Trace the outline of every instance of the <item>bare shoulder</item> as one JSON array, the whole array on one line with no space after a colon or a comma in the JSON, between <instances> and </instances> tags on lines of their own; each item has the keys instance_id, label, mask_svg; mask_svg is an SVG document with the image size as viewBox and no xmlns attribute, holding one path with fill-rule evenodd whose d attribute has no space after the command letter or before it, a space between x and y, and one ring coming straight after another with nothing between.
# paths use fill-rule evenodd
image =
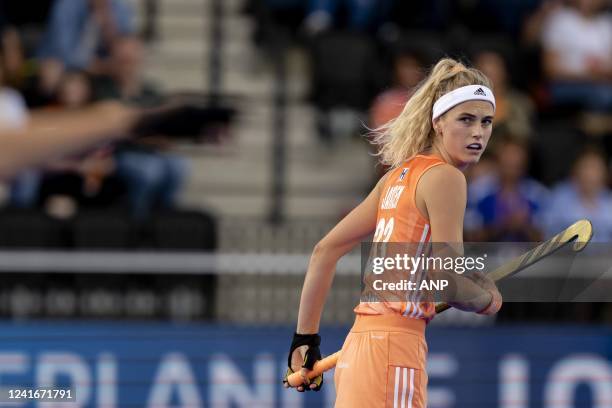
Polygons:
<instances>
[{"instance_id":1,"label":"bare shoulder","mask_svg":"<svg viewBox=\"0 0 612 408\"><path fill-rule=\"evenodd\" d=\"M384 184L389 177L390 175L394 170L395 169L390 169L380 178L377 184L380 185Z\"/></svg>"},{"instance_id":2,"label":"bare shoulder","mask_svg":"<svg viewBox=\"0 0 612 408\"><path fill-rule=\"evenodd\" d=\"M447 202L452 202L447 200L462 203L466 201L467 189L467 184L465 176L460 170L453 166L448 164L443 164L434 167L425 172L421 178L418 185L418 190L420 194L426 201L439 200L443 200Z\"/></svg>"},{"instance_id":3,"label":"bare shoulder","mask_svg":"<svg viewBox=\"0 0 612 408\"><path fill-rule=\"evenodd\" d=\"M448 188L452 189L461 188L465 188L467 184L465 176L460 170L453 166L448 164L443 164L434 167L425 172L421 178L420 183L425 187L432 187L436 189L441 189Z\"/></svg>"},{"instance_id":4,"label":"bare shoulder","mask_svg":"<svg viewBox=\"0 0 612 408\"><path fill-rule=\"evenodd\" d=\"M374 188L374 191L380 192L388 179L391 172L393 172L393 169L392 169L387 172L379 179Z\"/></svg>"}]
</instances>

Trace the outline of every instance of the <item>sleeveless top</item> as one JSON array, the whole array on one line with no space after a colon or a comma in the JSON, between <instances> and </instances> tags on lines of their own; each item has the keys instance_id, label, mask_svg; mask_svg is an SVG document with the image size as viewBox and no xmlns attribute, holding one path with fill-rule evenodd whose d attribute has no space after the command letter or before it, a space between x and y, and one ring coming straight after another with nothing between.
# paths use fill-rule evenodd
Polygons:
<instances>
[{"instance_id":1,"label":"sleeveless top","mask_svg":"<svg viewBox=\"0 0 612 408\"><path fill-rule=\"evenodd\" d=\"M383 185L378 207L376 228L373 241L377 243L410 243L410 249L415 248L416 252L410 256L419 256L423 254L431 236L429 221L416 206L415 196L418 183L422 175L431 168L447 163L440 158L436 156L417 155L406 161L400 166L390 171ZM407 318L423 319L428 322L435 316L435 306L433 302L418 302L418 293L413 292L406 292L406 299L402 301L381 301L373 302L361 301L353 311L358 315L399 314Z\"/></svg>"}]
</instances>

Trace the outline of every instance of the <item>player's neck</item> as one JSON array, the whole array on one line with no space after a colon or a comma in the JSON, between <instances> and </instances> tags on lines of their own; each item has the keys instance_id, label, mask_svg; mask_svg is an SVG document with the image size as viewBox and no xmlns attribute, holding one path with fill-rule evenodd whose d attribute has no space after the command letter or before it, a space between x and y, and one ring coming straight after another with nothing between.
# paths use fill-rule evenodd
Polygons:
<instances>
[{"instance_id":1,"label":"player's neck","mask_svg":"<svg viewBox=\"0 0 612 408\"><path fill-rule=\"evenodd\" d=\"M447 163L457 168L463 172L468 168L468 164L464 163L458 163L454 161L450 155L444 148L434 144L424 155L430 155L435 156L440 158Z\"/></svg>"}]
</instances>

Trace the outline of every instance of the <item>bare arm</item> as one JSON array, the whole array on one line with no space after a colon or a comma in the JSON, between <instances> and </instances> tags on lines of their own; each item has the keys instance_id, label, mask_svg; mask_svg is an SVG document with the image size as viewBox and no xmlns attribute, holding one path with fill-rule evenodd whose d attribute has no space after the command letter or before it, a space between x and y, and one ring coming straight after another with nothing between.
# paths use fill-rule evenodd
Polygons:
<instances>
[{"instance_id":1,"label":"bare arm","mask_svg":"<svg viewBox=\"0 0 612 408\"><path fill-rule=\"evenodd\" d=\"M19 130L0 130L0 178L5 179L28 167L44 164L65 155L81 151L102 142L115 140L126 136L130 128L135 122L138 115L133 109L125 107L117 103L109 102L98 104L79 112L34 112L26 128Z\"/></svg>"},{"instance_id":2,"label":"bare arm","mask_svg":"<svg viewBox=\"0 0 612 408\"><path fill-rule=\"evenodd\" d=\"M423 175L417 187L416 200L418 207L424 209L429 219L431 228L431 242L436 243L457 244L444 249L434 246L434 250L454 250L454 256L463 256L463 221L467 198L467 189L465 177L459 170L449 165L441 165L431 169ZM476 272L464 275L460 275L450 271L429 271L430 277L438 279L447 279L452 281L456 287L456 297L449 304L454 307L466 311L480 311L486 308L492 301L490 290L497 290L491 280L481 273ZM448 256L437 253L433 256Z\"/></svg>"},{"instance_id":3,"label":"bare arm","mask_svg":"<svg viewBox=\"0 0 612 408\"><path fill-rule=\"evenodd\" d=\"M7 76L11 79L18 75L21 68L24 62L24 58L22 50L21 43L18 32L15 28L12 27L5 30L1 37L2 46L3 50L4 64Z\"/></svg>"},{"instance_id":4,"label":"bare arm","mask_svg":"<svg viewBox=\"0 0 612 408\"><path fill-rule=\"evenodd\" d=\"M548 79L553 80L565 80L570 81L575 80L577 81L589 79L589 75L580 74L564 69L562 64L559 63L560 55L559 57L558 53L552 50L544 50L542 58L543 58L543 69Z\"/></svg>"},{"instance_id":5,"label":"bare arm","mask_svg":"<svg viewBox=\"0 0 612 408\"><path fill-rule=\"evenodd\" d=\"M523 24L522 37L523 44L527 46L532 46L537 45L540 41L542 32L542 28L545 24L547 19L551 14L562 6L562 0L545 0L536 11L526 18Z\"/></svg>"},{"instance_id":6,"label":"bare arm","mask_svg":"<svg viewBox=\"0 0 612 408\"><path fill-rule=\"evenodd\" d=\"M605 82L612 80L612 69L607 69L603 63L595 61L589 61L587 67L586 72L575 72L564 68L563 64L559 63L561 57L557 51L550 49L545 49L543 52L543 69L549 79L553 80L578 81L593 81L593 80Z\"/></svg>"},{"instance_id":7,"label":"bare arm","mask_svg":"<svg viewBox=\"0 0 612 408\"><path fill-rule=\"evenodd\" d=\"M323 307L332 282L337 262L342 256L348 252L365 237L374 231L376 224L377 210L380 194L385 177L383 177L363 202L352 211L331 230L315 247L310 260L301 296L297 328L297 333L304 334L317 333L319 329L320 319Z\"/></svg>"}]
</instances>

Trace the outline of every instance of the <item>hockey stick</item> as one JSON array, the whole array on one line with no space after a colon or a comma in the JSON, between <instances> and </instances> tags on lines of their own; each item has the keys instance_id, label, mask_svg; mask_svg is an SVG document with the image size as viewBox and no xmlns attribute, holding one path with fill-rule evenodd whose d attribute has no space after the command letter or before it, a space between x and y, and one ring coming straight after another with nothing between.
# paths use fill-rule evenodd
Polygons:
<instances>
[{"instance_id":1,"label":"hockey stick","mask_svg":"<svg viewBox=\"0 0 612 408\"><path fill-rule=\"evenodd\" d=\"M499 281L514 275L553 253L564 246L573 242L573 251L578 252L585 248L592 236L592 225L589 220L583 219L576 222L563 231L524 254L515 258L496 269L488 275L493 281ZM309 371L306 375L308 379L312 379L335 366L340 354L340 350L318 361L314 365L313 370ZM299 371L288 376L287 381L291 387L296 387L304 383L304 379ZM438 303L436 306L436 313L440 313L452 307L445 303Z\"/></svg>"}]
</instances>

